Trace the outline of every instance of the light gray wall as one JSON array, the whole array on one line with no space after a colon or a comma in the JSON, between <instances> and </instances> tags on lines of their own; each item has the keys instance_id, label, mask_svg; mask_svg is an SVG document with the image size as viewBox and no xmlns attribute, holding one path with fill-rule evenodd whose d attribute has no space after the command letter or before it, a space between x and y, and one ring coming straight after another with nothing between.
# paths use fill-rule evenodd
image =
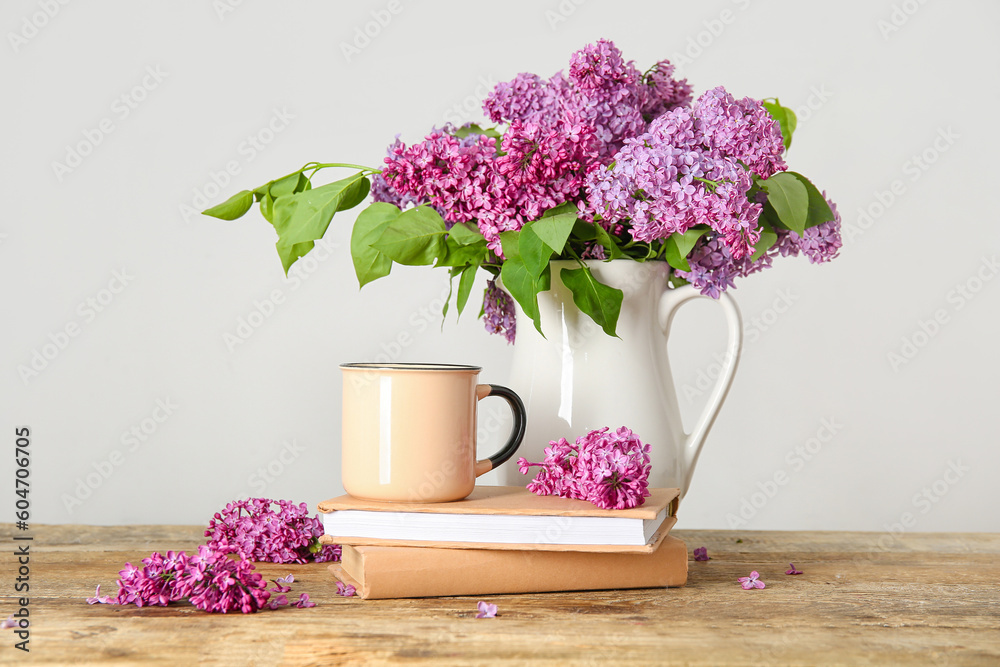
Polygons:
<instances>
[{"instance_id":1,"label":"light gray wall","mask_svg":"<svg viewBox=\"0 0 1000 667\"><path fill-rule=\"evenodd\" d=\"M909 514L909 530L1000 530L995 475L1000 465L997 374L1000 291L996 213L999 6L991 2L716 0L712 2L384 2L70 2L19 0L2 4L4 214L0 226L3 327L0 331L4 489L11 481L14 425L31 426L33 520L50 523L203 523L225 501L250 494L314 502L339 493L340 363L390 354L394 359L478 363L486 381L504 382L512 350L471 316L442 326L435 305L446 285L440 271L395 269L392 277L358 291L347 250L353 211L334 220L328 249L285 279L273 247L274 233L256 212L237 222L219 222L190 212L314 160L377 164L394 134L416 141L433 125L481 118L476 102L493 84L524 70L546 75L566 66L570 52L602 36L613 39L642 68L663 56L678 60L698 92L723 83L735 95L775 96L801 112L789 163L824 187L838 203L848 230L841 259L819 267L791 258L741 284L735 294L746 316L748 341L736 382L701 459L680 523L689 528L886 530ZM684 410L694 418L700 374L709 372L722 341L721 319L706 302L679 315L671 348ZM226 344L259 304L269 314L244 343ZM97 144L64 171L68 148ZM375 35L354 52L347 48L367 26ZM220 190L213 184L228 167L237 174ZM894 366L889 353L913 355ZM270 141L252 149L248 136ZM278 472L266 482L257 471Z\"/></svg>"}]
</instances>

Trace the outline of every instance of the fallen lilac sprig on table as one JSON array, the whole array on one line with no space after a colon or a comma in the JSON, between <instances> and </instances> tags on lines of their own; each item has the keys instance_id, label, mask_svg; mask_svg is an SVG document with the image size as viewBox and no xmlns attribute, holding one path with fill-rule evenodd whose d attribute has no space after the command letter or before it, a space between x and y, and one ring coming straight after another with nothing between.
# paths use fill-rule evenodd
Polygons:
<instances>
[{"instance_id":1,"label":"fallen lilac sprig on table","mask_svg":"<svg viewBox=\"0 0 1000 667\"><path fill-rule=\"evenodd\" d=\"M790 563L790 569L785 572L786 575L798 575L804 573L801 571L796 569L793 563Z\"/></svg>"},{"instance_id":2,"label":"fallen lilac sprig on table","mask_svg":"<svg viewBox=\"0 0 1000 667\"><path fill-rule=\"evenodd\" d=\"M319 517L310 517L306 503L297 505L287 500L274 500L266 498L251 498L228 503L222 512L217 512L209 523L204 535L210 538L207 545L218 552L239 554L240 558L256 561L280 563L295 563L339 561L341 550L339 545L320 545L318 539L325 533Z\"/></svg>"},{"instance_id":3,"label":"fallen lilac sprig on table","mask_svg":"<svg viewBox=\"0 0 1000 667\"><path fill-rule=\"evenodd\" d=\"M478 609L478 613L476 614L476 618L495 618L499 607L495 604L491 604L484 601L479 601L477 605Z\"/></svg>"},{"instance_id":4,"label":"fallen lilac sprig on table","mask_svg":"<svg viewBox=\"0 0 1000 667\"><path fill-rule=\"evenodd\" d=\"M766 587L765 583L759 580L759 573L755 570L750 573L750 576L746 577L739 577L738 580L744 590L759 589L763 589Z\"/></svg>"},{"instance_id":5,"label":"fallen lilac sprig on table","mask_svg":"<svg viewBox=\"0 0 1000 667\"><path fill-rule=\"evenodd\" d=\"M700 547L693 550L694 560L697 561L707 561L711 559L707 553L707 547Z\"/></svg>"}]
</instances>

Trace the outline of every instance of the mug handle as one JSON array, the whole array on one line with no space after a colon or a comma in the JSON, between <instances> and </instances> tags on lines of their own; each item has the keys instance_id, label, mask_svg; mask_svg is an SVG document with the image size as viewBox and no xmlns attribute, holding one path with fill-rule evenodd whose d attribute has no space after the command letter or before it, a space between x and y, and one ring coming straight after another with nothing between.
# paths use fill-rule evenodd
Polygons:
<instances>
[{"instance_id":1,"label":"mug handle","mask_svg":"<svg viewBox=\"0 0 1000 667\"><path fill-rule=\"evenodd\" d=\"M513 456L524 438L526 427L526 413L523 403L517 394L507 387L489 384L481 384L476 386L477 401L489 396L498 396L504 398L511 407L514 421L512 430L507 442L497 453L487 459L477 461L475 465L475 476L478 477L501 465Z\"/></svg>"}]
</instances>

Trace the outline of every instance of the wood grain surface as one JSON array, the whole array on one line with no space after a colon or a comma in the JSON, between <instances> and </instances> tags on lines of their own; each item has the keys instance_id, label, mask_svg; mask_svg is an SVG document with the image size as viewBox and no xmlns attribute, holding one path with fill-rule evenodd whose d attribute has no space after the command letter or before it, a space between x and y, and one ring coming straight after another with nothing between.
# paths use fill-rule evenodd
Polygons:
<instances>
[{"instance_id":1,"label":"wood grain surface","mask_svg":"<svg viewBox=\"0 0 1000 667\"><path fill-rule=\"evenodd\" d=\"M526 595L490 596L500 610L496 619L475 619L477 597L368 601L339 598L325 564L257 566L269 579L294 572L293 596L306 591L319 605L309 609L286 608L254 614L207 615L186 604L149 608L85 604L98 583L104 593L114 593L117 572L127 560L135 563L155 550L194 550L202 541L201 528L185 526L33 526L31 531L30 654L15 649L12 630L0 631L0 663L214 665L544 664L821 665L1000 665L1000 534L910 534L899 536L878 533L675 531L690 547L707 546L712 561L690 563L689 583L685 588ZM0 611L4 619L16 609L13 547L3 547ZM735 580L757 569L768 588L744 592ZM13 525L0 523L0 539L12 546ZM783 574L790 561L805 573L796 577Z\"/></svg>"}]
</instances>

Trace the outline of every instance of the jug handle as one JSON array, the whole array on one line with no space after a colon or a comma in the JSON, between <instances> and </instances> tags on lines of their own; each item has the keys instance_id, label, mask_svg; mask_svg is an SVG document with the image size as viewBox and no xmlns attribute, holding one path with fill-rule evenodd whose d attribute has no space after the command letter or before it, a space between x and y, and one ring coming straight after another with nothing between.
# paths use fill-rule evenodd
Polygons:
<instances>
[{"instance_id":1,"label":"jug handle","mask_svg":"<svg viewBox=\"0 0 1000 667\"><path fill-rule=\"evenodd\" d=\"M658 321L665 337L669 338L670 327L677 310L683 303L696 298L706 298L719 304L725 316L728 330L728 340L725 359L720 377L712 391L705 407L690 433L686 435L683 451L684 469L684 477L681 495L683 496L688 488L702 447L707 436L730 389L739 361L742 348L743 330L741 314L736 302L724 291L717 300L703 294L691 285L685 285L677 288L667 289L661 297L658 307Z\"/></svg>"}]
</instances>

